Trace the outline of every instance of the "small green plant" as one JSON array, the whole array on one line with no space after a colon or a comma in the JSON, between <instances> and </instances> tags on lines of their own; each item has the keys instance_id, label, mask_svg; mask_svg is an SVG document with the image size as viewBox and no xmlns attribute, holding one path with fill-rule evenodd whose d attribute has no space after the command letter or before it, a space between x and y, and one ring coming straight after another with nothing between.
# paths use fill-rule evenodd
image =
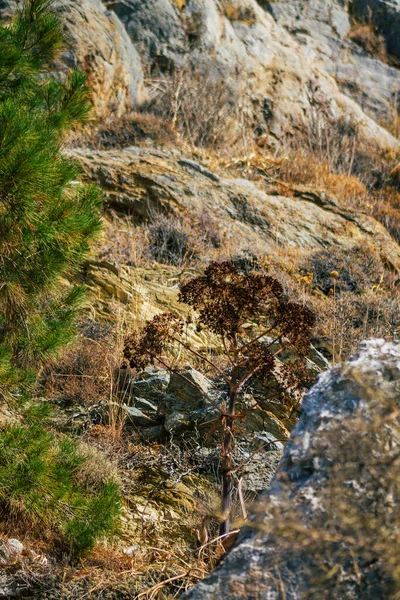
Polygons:
<instances>
[{"instance_id":1,"label":"small green plant","mask_svg":"<svg viewBox=\"0 0 400 600\"><path fill-rule=\"evenodd\" d=\"M219 415L214 428L222 431L221 454L222 499L220 534L228 535L233 481L234 428L236 419L244 417L236 411L238 399L248 383L255 377L267 383L274 377L279 382L278 389L283 403L288 394L302 391L306 376L305 360L310 348L310 336L314 321L314 315L309 309L286 298L281 284L275 278L249 268L241 269L232 262L210 263L203 275L180 284L179 300L193 309L193 315L185 322L175 314L166 313L155 316L145 327L127 337L124 350L125 361L136 371L142 370L150 363L158 363L186 378L175 366L174 352L179 346L205 368L213 370L226 384L226 397L219 403L188 379L218 411ZM205 329L219 339L222 355L217 362L195 348L190 342L190 332L193 328L200 330ZM285 352L290 355L285 364L279 362L277 357Z\"/></svg>"},{"instance_id":2,"label":"small green plant","mask_svg":"<svg viewBox=\"0 0 400 600\"><path fill-rule=\"evenodd\" d=\"M35 532L46 538L55 545L75 556L90 549L98 538L115 531L120 508L118 486L113 480L107 481L96 491L89 491L79 480L79 472L86 459L79 452L77 445L70 438L56 436L45 429L40 422L36 420L28 425L12 425L0 431L0 513L7 518L8 522L24 523L29 526L30 532Z\"/></svg>"}]
</instances>

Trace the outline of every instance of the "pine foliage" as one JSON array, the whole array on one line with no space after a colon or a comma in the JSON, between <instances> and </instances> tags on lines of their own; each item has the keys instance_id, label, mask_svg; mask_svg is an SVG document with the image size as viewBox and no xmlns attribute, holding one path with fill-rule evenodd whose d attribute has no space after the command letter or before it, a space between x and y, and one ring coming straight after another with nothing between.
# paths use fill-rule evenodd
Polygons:
<instances>
[{"instance_id":1,"label":"pine foliage","mask_svg":"<svg viewBox=\"0 0 400 600\"><path fill-rule=\"evenodd\" d=\"M71 337L77 309L82 299L83 287L71 283L81 269L93 238L100 228L101 195L96 187L78 184L79 171L63 150L65 135L89 119L90 105L84 76L76 71L62 78L51 74L52 64L65 43L62 24L53 8L54 0L24 0L11 24L0 23L0 398L18 389L23 391L47 360L53 358ZM32 403L23 407L24 423L10 424L0 430L0 516L8 525L23 527L34 537L40 537L76 555L92 547L98 538L114 531L120 505L118 487L110 480L96 490L83 487L76 475L84 459L73 441L48 431L44 418L48 406Z\"/></svg>"},{"instance_id":2,"label":"pine foliage","mask_svg":"<svg viewBox=\"0 0 400 600\"><path fill-rule=\"evenodd\" d=\"M74 556L90 549L98 538L115 531L120 508L118 487L114 481L108 481L97 491L92 492L78 483L77 474L85 459L79 454L76 444L67 437L58 438L43 427L39 421L35 420L28 425L15 425L0 431L0 514L10 522L22 524L30 531Z\"/></svg>"},{"instance_id":3,"label":"pine foliage","mask_svg":"<svg viewBox=\"0 0 400 600\"><path fill-rule=\"evenodd\" d=\"M76 165L62 151L64 137L71 129L89 119L90 107L84 76L76 71L63 79L50 76L51 64L65 43L61 21L52 9L52 0L25 0L11 24L0 23L0 331L0 393L29 378L45 360L54 356L59 348L70 338L75 312L82 297L82 288L65 285L80 269L95 233L99 230L101 197L96 187L77 184L79 172Z\"/></svg>"}]
</instances>

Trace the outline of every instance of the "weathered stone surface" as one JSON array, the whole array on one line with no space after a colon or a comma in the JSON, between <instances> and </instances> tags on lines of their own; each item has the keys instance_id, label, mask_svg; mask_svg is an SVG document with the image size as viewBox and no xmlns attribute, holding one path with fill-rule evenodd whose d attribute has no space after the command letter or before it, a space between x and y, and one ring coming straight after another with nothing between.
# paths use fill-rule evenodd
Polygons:
<instances>
[{"instance_id":1,"label":"weathered stone surface","mask_svg":"<svg viewBox=\"0 0 400 600\"><path fill-rule=\"evenodd\" d=\"M124 403L121 408L130 423L135 426L147 427L151 427L156 425L156 421L137 407L128 406Z\"/></svg>"},{"instance_id":2,"label":"weathered stone surface","mask_svg":"<svg viewBox=\"0 0 400 600\"><path fill-rule=\"evenodd\" d=\"M279 24L275 22L271 14L274 3L266 10L263 2L230 0L193 0L189 2L173 0L152 0L146 3L139 0L109 0L104 3L120 17L150 70L169 72L189 59L196 72L208 71L212 68L235 93L248 99L241 104L248 106L244 113L254 113L259 126L278 140L284 135L292 133L309 121L313 107L323 106L334 118L346 117L350 123L358 127L361 138L372 141L381 148L398 148L398 142L365 115L360 107L347 96L341 93L333 77L329 75L319 60L317 53L311 53L296 40ZM384 87L390 87L389 77L396 81L396 73L386 69L381 64L371 68L375 82L384 74ZM335 23L344 36L348 25L338 9ZM351 74L356 80L356 70L360 63L357 63ZM359 70L357 74L363 77L364 73Z\"/></svg>"},{"instance_id":3,"label":"weathered stone surface","mask_svg":"<svg viewBox=\"0 0 400 600\"><path fill-rule=\"evenodd\" d=\"M324 373L304 399L301 416L286 447L271 489L261 502L253 518L253 526L242 532L235 546L216 570L184 597L189 600L216 600L222 598L256 600L279 599L333 598L373 600L392 597L394 582L387 568L386 555L374 554L375 542L381 531L368 531L368 520L381 517L386 527L397 527L398 501L395 490L398 485L400 428L398 410L400 403L400 344L373 340L362 343L356 356L347 363ZM365 527L361 526L364 516L369 514ZM341 563L332 565L341 555Z\"/></svg>"},{"instance_id":4,"label":"weathered stone surface","mask_svg":"<svg viewBox=\"0 0 400 600\"><path fill-rule=\"evenodd\" d=\"M206 395L211 393L212 384L210 380L206 378L203 374L192 368L188 367L181 371L181 374L172 373L169 385L167 389L167 393L176 397L184 402L196 407L203 405L204 401Z\"/></svg>"},{"instance_id":5,"label":"weathered stone surface","mask_svg":"<svg viewBox=\"0 0 400 600\"><path fill-rule=\"evenodd\" d=\"M353 21L349 3L336 0L330 3L323 0L281 0L271 3L271 12L278 24L284 26L295 40L299 42L312 61L321 60L327 72L334 77L342 91L353 98L367 112L377 119L391 121L393 109L399 101L398 92L400 85L400 71L370 55L348 38ZM393 4L384 2L369 2L361 0L352 3L355 18L362 19L358 5L365 7L369 4ZM398 32L399 26L387 17L387 25ZM374 8L373 14L375 19L376 12ZM400 11L397 16L400 20Z\"/></svg>"},{"instance_id":6,"label":"weathered stone surface","mask_svg":"<svg viewBox=\"0 0 400 600\"><path fill-rule=\"evenodd\" d=\"M24 550L24 546L19 540L14 538L11 538L6 541L0 541L0 564L5 564L15 559L21 555Z\"/></svg>"},{"instance_id":7,"label":"weathered stone surface","mask_svg":"<svg viewBox=\"0 0 400 600\"><path fill-rule=\"evenodd\" d=\"M75 150L72 154L83 166L87 179L96 182L104 189L108 203L111 207L127 211L139 220L160 212L176 214L207 214L212 222L218 221L226 229L226 242L232 244L239 252L239 246L261 254L268 251L271 243L293 248L316 249L339 247L350 248L358 244L369 243L378 250L387 263L400 270L400 249L384 227L371 217L363 213L348 210L340 206L340 199L330 198L322 191L317 191L301 186L291 188L291 197L284 197L276 186L237 179L231 179L221 176L219 181L214 181L200 172L182 164L180 155L177 151L157 150L131 147L120 151L103 151ZM118 295L117 277L107 272L107 285L113 285L110 294ZM100 278L100 269L92 272L96 278Z\"/></svg>"},{"instance_id":8,"label":"weathered stone surface","mask_svg":"<svg viewBox=\"0 0 400 600\"><path fill-rule=\"evenodd\" d=\"M141 0L107 0L103 3L115 12L124 24L134 44L138 46L147 63L158 62L160 67L167 66L169 56L175 56L187 48L187 39L181 23L178 8L174 2L162 0L152 0L145 2Z\"/></svg>"},{"instance_id":9,"label":"weathered stone surface","mask_svg":"<svg viewBox=\"0 0 400 600\"><path fill-rule=\"evenodd\" d=\"M79 67L87 74L90 91L97 117L105 117L111 114L118 116L141 102L144 98L143 76L140 58L125 30L115 13L106 10L100 0L86 0L77 2L73 0L61 0L60 6L68 35L72 41L70 50L64 57L64 62L70 67Z\"/></svg>"},{"instance_id":10,"label":"weathered stone surface","mask_svg":"<svg viewBox=\"0 0 400 600\"><path fill-rule=\"evenodd\" d=\"M116 383L124 398L128 404L132 404L141 408L143 408L137 404L141 402L144 406L146 402L150 404L155 403L155 406L160 398L166 392L170 379L170 374L166 371L160 369L144 371L140 376L136 377L131 373L129 369L121 369L116 374Z\"/></svg>"},{"instance_id":11,"label":"weathered stone surface","mask_svg":"<svg viewBox=\"0 0 400 600\"><path fill-rule=\"evenodd\" d=\"M63 68L79 68L87 75L90 92L96 116L102 118L112 115L118 116L141 102L145 96L141 60L127 33L115 13L106 10L101 0L58 0L56 5L64 21L69 47L62 57ZM3 0L0 4L0 18L12 15L16 4L13 0Z\"/></svg>"}]
</instances>

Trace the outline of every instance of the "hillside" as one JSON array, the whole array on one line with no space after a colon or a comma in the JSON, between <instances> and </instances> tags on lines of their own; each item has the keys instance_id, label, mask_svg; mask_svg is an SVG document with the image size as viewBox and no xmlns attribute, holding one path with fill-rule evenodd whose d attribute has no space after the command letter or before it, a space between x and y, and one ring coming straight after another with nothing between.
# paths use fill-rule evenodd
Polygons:
<instances>
[{"instance_id":1,"label":"hillside","mask_svg":"<svg viewBox=\"0 0 400 600\"><path fill-rule=\"evenodd\" d=\"M298 431L315 439L314 460L324 454L324 428L313 413L315 394L335 413L341 381L351 398L353 384L346 368L379 373L378 389L398 376L398 340L400 333L400 177L395 168L400 162L400 3L383 0L145 0L56 0L54 7L63 24L67 46L52 64L50 76L63 82L69 70L77 67L86 74L93 118L63 139L62 155L79 165L81 182L98 185L104 195L103 227L81 271L61 283L67 291L75 283L84 284L88 292L78 318L78 336L57 359L44 363L33 395L51 409L46 426L55 435L74 439L84 460L75 473L83 489L96 490L111 480L119 487L122 506L117 530L102 538L76 561L38 521L7 515L0 504L0 597L62 599L176 599L209 574L234 540L224 545L218 537L222 429L214 425L224 401L224 349L215 331L192 327L193 310L178 300L181 283L200 276L211 262L231 261L243 278L253 273L279 281L283 297L315 314L300 388L289 383L283 394L278 371L291 364L293 348L277 352L279 367L267 382L258 379L242 392L234 439L234 470L238 491L233 495L232 530L239 532L259 495L266 494L284 452L271 495L287 517L287 527L295 529L285 494L286 465L295 460L307 471L296 448ZM189 320L185 340L196 353L194 360L183 344L174 355L171 372L162 361L135 372L123 365L124 338L166 310ZM311 587L288 578L288 597L261 578L260 597L249 586L230 593L231 572L235 584L239 562L260 552L266 573L277 576L267 551L245 528L224 566L187 598L305 598ZM336 588L329 598L375 597L359 594L371 571L354 568L362 581L361 588ZM5 400L0 405L1 429L23 419ZM1 23L10 23L18 5L12 0L0 0ZM341 421L328 441L333 461L341 461L335 443L348 443L339 436ZM364 339L382 338L394 345L362 345L359 362L350 359ZM304 486L292 502L307 513L303 505ZM299 562L282 549L282 565ZM328 503L317 477L316 494ZM311 388L303 413L301 398ZM314 387L317 376L332 368ZM264 509L257 503L255 520ZM246 335L255 324L245 323ZM366 402L373 416L376 405ZM349 407L347 416L357 418Z\"/></svg>"}]
</instances>

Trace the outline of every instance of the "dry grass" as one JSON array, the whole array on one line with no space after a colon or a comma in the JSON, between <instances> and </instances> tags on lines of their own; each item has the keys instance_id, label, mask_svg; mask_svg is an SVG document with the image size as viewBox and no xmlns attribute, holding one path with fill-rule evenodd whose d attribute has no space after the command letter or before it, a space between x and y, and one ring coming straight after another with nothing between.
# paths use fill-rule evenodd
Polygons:
<instances>
[{"instance_id":1,"label":"dry grass","mask_svg":"<svg viewBox=\"0 0 400 600\"><path fill-rule=\"evenodd\" d=\"M230 20L235 22L236 21L244 23L250 26L256 22L256 13L253 4L247 0L222 0L222 5L225 16Z\"/></svg>"},{"instance_id":2,"label":"dry grass","mask_svg":"<svg viewBox=\"0 0 400 600\"><path fill-rule=\"evenodd\" d=\"M82 338L80 343L75 347L67 352L54 368L48 368L43 375L46 397L62 402L66 406L71 406L81 404L89 406L109 398L112 379L112 366L109 359L113 352L110 341L93 340L86 338Z\"/></svg>"},{"instance_id":3,"label":"dry grass","mask_svg":"<svg viewBox=\"0 0 400 600\"><path fill-rule=\"evenodd\" d=\"M207 149L211 161L235 175L266 182L285 195L291 195L295 186L305 186L336 197L342 206L366 211L382 222L396 239L400 239L400 195L395 188L384 184L388 171L388 159L360 146L356 130L342 122L332 123L331 118L318 112L311 117L309 128L296 140L284 141L274 154L265 148L251 154L254 126L245 118L244 99L233 96L228 83L221 84L215 71L198 74L188 66L178 72L152 75L152 102L144 109L152 112L131 115L126 121L111 122L90 133L93 146L101 148L150 141L176 144L178 139ZM375 254L367 248L348 253L331 251L328 256L291 249L274 248L271 244L271 254L263 259L263 266L281 280L290 296L312 307L318 315L315 343L332 362L342 361L353 352L362 338L375 336L392 338L399 334L400 301L395 281ZM220 548L219 540L200 552L196 543L196 534L204 507L198 499L186 497L189 508L177 518L163 521L161 525L140 522L134 533L138 547L130 558L121 552L121 543L116 547L99 546L84 562L82 571L71 576L65 598L74 598L70 589L77 589L75 597L110 598L117 588L121 598L172 598L194 583L213 565ZM136 227L129 218L110 216L100 258L133 267L132 274L156 261L198 267L211 260L233 256L239 249L228 247L222 223L204 221L203 215L187 215L180 218L154 215L150 222ZM87 443L99 446L106 457L113 452L118 463L116 476L122 479L126 498L145 496L150 506L158 511L169 498L170 485L176 485L177 461L182 468L182 453L176 449L173 462L164 456L168 449L140 444L134 431L128 431L116 413L113 426L102 422L86 432ZM94 340L85 333L79 347L68 354L47 377L47 395L66 404L94 405L101 401L114 402L113 372L120 359L115 332ZM89 459L91 468L82 475L93 486L114 468L114 461L100 460L95 451ZM156 473L159 466L167 465L168 474ZM238 129L237 123L246 131L244 138ZM331 273L336 270L339 275L333 279ZM240 159L225 158L238 154Z\"/></svg>"},{"instance_id":4,"label":"dry grass","mask_svg":"<svg viewBox=\"0 0 400 600\"><path fill-rule=\"evenodd\" d=\"M156 142L163 145L173 147L178 143L176 130L174 130L170 122L155 114L143 112L132 112L118 118L111 117L102 122L98 122L87 126L83 132L74 135L70 141L70 145L78 147L83 146L99 150L104 150L127 147L134 145L154 144Z\"/></svg>"},{"instance_id":5,"label":"dry grass","mask_svg":"<svg viewBox=\"0 0 400 600\"><path fill-rule=\"evenodd\" d=\"M282 282L287 293L297 301L309 305L318 317L314 337L314 345L333 363L341 362L353 354L363 339L375 337L397 339L400 333L400 293L396 275L386 269L377 252L366 245L349 250L333 249L329 251L307 252L303 250L275 248L270 255L261 259L261 265Z\"/></svg>"},{"instance_id":6,"label":"dry grass","mask_svg":"<svg viewBox=\"0 0 400 600\"><path fill-rule=\"evenodd\" d=\"M115 319L114 328L89 319L81 322L81 335L75 346L67 351L57 363L46 368L42 375L42 382L43 394L50 402L57 405L63 409L81 409L83 414L87 413L86 426L92 427L96 423L100 423L106 426L110 441L117 445L122 434L126 415L122 407L125 400L124 396L118 392L119 388L118 376L124 335L126 330L125 313L116 307L114 314ZM88 469L92 468L89 463Z\"/></svg>"},{"instance_id":7,"label":"dry grass","mask_svg":"<svg viewBox=\"0 0 400 600\"><path fill-rule=\"evenodd\" d=\"M370 162L364 153L356 154L351 166L355 173L351 175L334 169L330 163L309 149L288 148L285 152L281 152L271 155L263 150L238 159L224 158L215 160L216 165L228 171L231 175L245 177L274 185L281 194L288 197L293 196L297 186L310 188L318 193L334 197L343 208L362 211L372 216L384 226L396 241L400 243L400 190L398 184L390 180L390 161L378 156L371 156ZM347 165L352 161L348 156Z\"/></svg>"},{"instance_id":8,"label":"dry grass","mask_svg":"<svg viewBox=\"0 0 400 600\"><path fill-rule=\"evenodd\" d=\"M362 48L368 53L383 62L387 62L388 58L386 43L384 36L378 33L378 28L371 23L362 24L362 23L355 22L349 32L347 37L350 39Z\"/></svg>"},{"instance_id":9,"label":"dry grass","mask_svg":"<svg viewBox=\"0 0 400 600\"><path fill-rule=\"evenodd\" d=\"M382 223L396 241L400 244L400 191L397 186L395 187L388 185L372 193L368 207L371 213L378 221Z\"/></svg>"},{"instance_id":10,"label":"dry grass","mask_svg":"<svg viewBox=\"0 0 400 600\"><path fill-rule=\"evenodd\" d=\"M175 70L152 74L146 82L150 90L150 101L142 107L142 111L153 114L164 122L169 123L173 130L177 131L183 140L193 147L205 147L216 150L229 152L233 148L241 147L242 151L251 141L254 126L252 117L249 117L248 102L245 88L241 89L235 84L209 59L203 56L203 63L195 67L189 62Z\"/></svg>"},{"instance_id":11,"label":"dry grass","mask_svg":"<svg viewBox=\"0 0 400 600\"><path fill-rule=\"evenodd\" d=\"M222 254L227 244L226 239L226 229L223 225L206 213L183 213L179 216L160 214L154 214L147 223L135 225L130 218L121 218L114 214L107 221L107 231L98 250L99 258L118 264L124 264L135 267L148 266L155 262L168 265L181 266L198 266L209 262Z\"/></svg>"},{"instance_id":12,"label":"dry grass","mask_svg":"<svg viewBox=\"0 0 400 600\"><path fill-rule=\"evenodd\" d=\"M98 448L92 444L80 441L78 447L77 452L80 457L84 458L84 462L79 467L75 475L76 482L81 486L91 490L99 490L103 485L109 481L113 481L120 486L121 482L116 462L111 462L110 457L106 455Z\"/></svg>"}]
</instances>

